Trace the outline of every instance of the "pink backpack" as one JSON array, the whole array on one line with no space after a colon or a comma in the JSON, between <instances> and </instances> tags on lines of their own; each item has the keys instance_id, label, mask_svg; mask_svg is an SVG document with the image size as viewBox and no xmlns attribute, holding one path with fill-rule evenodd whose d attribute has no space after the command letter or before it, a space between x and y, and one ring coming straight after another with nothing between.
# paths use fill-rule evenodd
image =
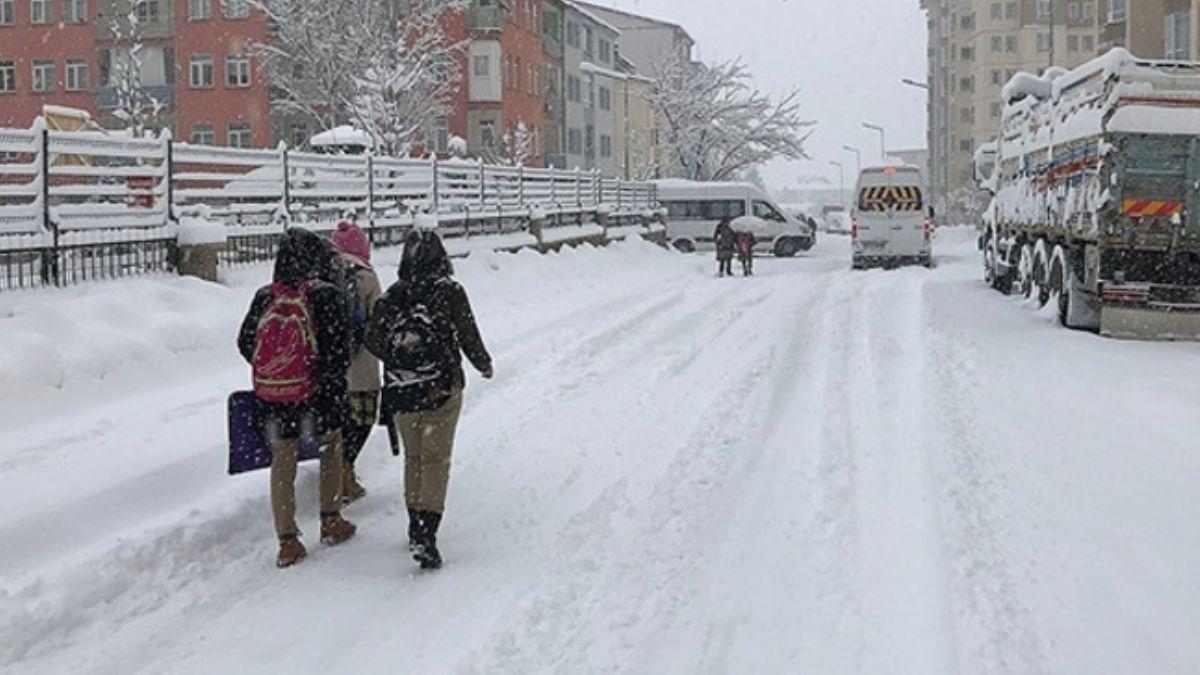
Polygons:
<instances>
[{"instance_id":1,"label":"pink backpack","mask_svg":"<svg viewBox=\"0 0 1200 675\"><path fill-rule=\"evenodd\" d=\"M313 282L306 282L297 289L278 282L269 287L273 297L258 323L253 360L254 391L261 400L273 403L303 403L316 391L315 364L317 357L317 341L307 294Z\"/></svg>"}]
</instances>

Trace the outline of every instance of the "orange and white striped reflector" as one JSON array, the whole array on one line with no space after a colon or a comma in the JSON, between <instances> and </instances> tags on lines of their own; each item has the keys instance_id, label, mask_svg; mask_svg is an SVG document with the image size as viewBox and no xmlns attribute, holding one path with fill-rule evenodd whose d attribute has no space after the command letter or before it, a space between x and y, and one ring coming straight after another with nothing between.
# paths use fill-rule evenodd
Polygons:
<instances>
[{"instance_id":1,"label":"orange and white striped reflector","mask_svg":"<svg viewBox=\"0 0 1200 675\"><path fill-rule=\"evenodd\" d=\"M1125 199L1123 205L1124 215L1133 218L1171 217L1182 212L1183 203L1179 201L1162 201Z\"/></svg>"}]
</instances>

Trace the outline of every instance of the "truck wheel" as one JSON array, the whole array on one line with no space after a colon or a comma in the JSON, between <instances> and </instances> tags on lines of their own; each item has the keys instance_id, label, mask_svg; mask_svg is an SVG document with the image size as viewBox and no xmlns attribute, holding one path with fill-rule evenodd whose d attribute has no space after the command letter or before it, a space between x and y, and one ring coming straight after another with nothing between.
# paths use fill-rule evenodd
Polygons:
<instances>
[{"instance_id":1,"label":"truck wheel","mask_svg":"<svg viewBox=\"0 0 1200 675\"><path fill-rule=\"evenodd\" d=\"M1035 285L1033 271L1034 267L1033 262L1033 248L1028 245L1023 245L1021 251L1018 269L1018 292L1026 299L1030 298Z\"/></svg>"},{"instance_id":2,"label":"truck wheel","mask_svg":"<svg viewBox=\"0 0 1200 675\"><path fill-rule=\"evenodd\" d=\"M790 258L796 256L799 250L799 246L794 239L786 238L778 241L775 246L774 255L780 258Z\"/></svg>"},{"instance_id":3,"label":"truck wheel","mask_svg":"<svg viewBox=\"0 0 1200 675\"><path fill-rule=\"evenodd\" d=\"M1053 250L1051 268L1051 278L1054 289L1058 292L1057 311L1059 321L1062 326L1072 329L1099 330L1099 313L1088 304L1080 283L1069 260L1067 252L1060 245Z\"/></svg>"},{"instance_id":4,"label":"truck wheel","mask_svg":"<svg viewBox=\"0 0 1200 675\"><path fill-rule=\"evenodd\" d=\"M1049 276L1049 255L1045 239L1040 239L1034 247L1032 276L1036 291L1037 308L1041 309L1049 302L1052 292Z\"/></svg>"},{"instance_id":5,"label":"truck wheel","mask_svg":"<svg viewBox=\"0 0 1200 675\"><path fill-rule=\"evenodd\" d=\"M677 251L687 254L694 253L696 249L694 242L688 239L678 239L673 242L673 245Z\"/></svg>"},{"instance_id":6,"label":"truck wheel","mask_svg":"<svg viewBox=\"0 0 1200 675\"><path fill-rule=\"evenodd\" d=\"M990 241L984 244L983 255L984 281L990 287L994 289L996 285L995 253Z\"/></svg>"}]
</instances>

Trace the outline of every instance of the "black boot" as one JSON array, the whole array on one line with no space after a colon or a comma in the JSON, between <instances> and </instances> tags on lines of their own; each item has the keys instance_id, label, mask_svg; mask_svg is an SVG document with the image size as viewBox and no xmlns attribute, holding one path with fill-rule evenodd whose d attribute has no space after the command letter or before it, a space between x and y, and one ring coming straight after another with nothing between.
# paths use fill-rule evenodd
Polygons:
<instances>
[{"instance_id":1,"label":"black boot","mask_svg":"<svg viewBox=\"0 0 1200 675\"><path fill-rule=\"evenodd\" d=\"M429 511L417 513L419 523L417 545L411 548L414 560L420 564L421 569L430 570L439 569L443 562L436 543L437 532L442 518L442 514Z\"/></svg>"},{"instance_id":2,"label":"black boot","mask_svg":"<svg viewBox=\"0 0 1200 675\"><path fill-rule=\"evenodd\" d=\"M409 518L408 535L408 546L410 553L414 553L420 544L421 530L421 512L409 508L408 513Z\"/></svg>"}]
</instances>

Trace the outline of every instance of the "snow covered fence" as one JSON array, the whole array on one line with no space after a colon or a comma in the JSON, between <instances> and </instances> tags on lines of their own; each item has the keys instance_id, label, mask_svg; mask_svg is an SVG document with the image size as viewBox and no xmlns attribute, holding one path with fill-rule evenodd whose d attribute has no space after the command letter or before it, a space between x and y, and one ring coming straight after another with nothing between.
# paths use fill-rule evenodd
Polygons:
<instances>
[{"instance_id":1,"label":"snow covered fence","mask_svg":"<svg viewBox=\"0 0 1200 675\"><path fill-rule=\"evenodd\" d=\"M40 118L31 129L0 129L0 289L69 284L77 281L175 269L177 263L174 242L180 218L193 217L224 223L230 233L219 258L223 264L257 261L273 256L277 238L290 225L328 232L340 218L353 218L367 229L376 245L398 244L419 213L435 213L447 238L529 232L536 214L542 228L646 224L646 213L658 208L654 184L603 179L598 172L498 166L472 161L319 154L291 151L283 144L274 149L219 148L172 141L167 131L154 138L135 139L117 132L48 130Z\"/></svg>"}]
</instances>

